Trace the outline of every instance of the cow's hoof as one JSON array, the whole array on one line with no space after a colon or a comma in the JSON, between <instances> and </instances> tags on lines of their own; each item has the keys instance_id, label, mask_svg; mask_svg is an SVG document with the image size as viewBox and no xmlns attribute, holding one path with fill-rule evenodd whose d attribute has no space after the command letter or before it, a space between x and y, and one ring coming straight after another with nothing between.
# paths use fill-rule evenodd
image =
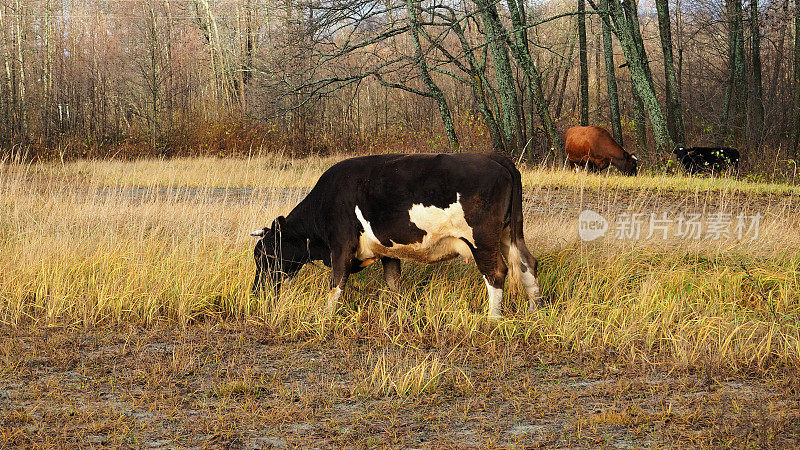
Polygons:
<instances>
[{"instance_id":1,"label":"cow's hoof","mask_svg":"<svg viewBox=\"0 0 800 450\"><path fill-rule=\"evenodd\" d=\"M499 321L503 319L503 317L501 313L497 312L489 312L489 313L487 317L489 321Z\"/></svg>"},{"instance_id":2,"label":"cow's hoof","mask_svg":"<svg viewBox=\"0 0 800 450\"><path fill-rule=\"evenodd\" d=\"M538 311L544 307L545 306L544 301L544 299L540 296L536 296L535 298L531 297L529 297L529 313L534 313Z\"/></svg>"},{"instance_id":3,"label":"cow's hoof","mask_svg":"<svg viewBox=\"0 0 800 450\"><path fill-rule=\"evenodd\" d=\"M324 310L325 314L327 317L331 317L335 315L338 306L338 302L334 301L332 302L330 301L326 303Z\"/></svg>"}]
</instances>

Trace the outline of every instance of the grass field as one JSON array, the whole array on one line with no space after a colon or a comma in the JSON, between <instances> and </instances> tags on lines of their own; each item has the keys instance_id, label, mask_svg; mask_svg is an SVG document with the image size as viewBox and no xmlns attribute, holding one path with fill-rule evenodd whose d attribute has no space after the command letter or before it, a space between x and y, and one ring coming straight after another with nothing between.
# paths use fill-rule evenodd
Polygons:
<instances>
[{"instance_id":1,"label":"grass field","mask_svg":"<svg viewBox=\"0 0 800 450\"><path fill-rule=\"evenodd\" d=\"M310 187L335 158L292 160L271 157L248 159L195 159L24 164L3 163L0 172L0 445L202 445L219 446L346 445L447 446L570 445L784 445L798 442L800 345L800 224L796 186L744 182L729 178L692 178L665 175L630 178L539 169L523 170L525 192L569 204L561 214L527 214L525 231L529 246L540 262L540 281L547 306L530 315L518 288L507 289L503 321L487 322L485 288L475 266L458 261L429 266L404 263L401 292L387 292L377 266L354 276L336 316L323 313L329 271L310 264L275 298L249 296L253 272L251 231L290 211L297 199L283 195L284 189ZM658 239L581 241L577 235L577 214L588 205L603 213L680 211L762 214L758 239Z\"/></svg>"}]
</instances>

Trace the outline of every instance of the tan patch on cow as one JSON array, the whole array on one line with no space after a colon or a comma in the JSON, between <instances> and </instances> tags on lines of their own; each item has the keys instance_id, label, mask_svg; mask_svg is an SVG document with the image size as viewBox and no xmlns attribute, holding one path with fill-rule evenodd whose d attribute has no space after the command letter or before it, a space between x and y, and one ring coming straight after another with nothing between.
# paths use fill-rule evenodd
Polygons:
<instances>
[{"instance_id":1,"label":"tan patch on cow","mask_svg":"<svg viewBox=\"0 0 800 450\"><path fill-rule=\"evenodd\" d=\"M379 259L379 257L372 257L374 258L370 258L361 262L360 267L366 267L378 261Z\"/></svg>"},{"instance_id":2,"label":"tan patch on cow","mask_svg":"<svg viewBox=\"0 0 800 450\"><path fill-rule=\"evenodd\" d=\"M463 241L465 240L474 245L473 229L466 222L463 208L460 202L460 193L456 201L444 209L433 206L425 206L421 204L415 204L409 211L409 221L426 233L421 242L406 244L399 244L392 242L392 246L384 246L376 237L370 223L365 219L360 209L356 205L355 213L364 230L359 239L359 245L355 255L360 260L364 261L380 256L384 256L430 263L454 258L460 255L466 259L472 256L471 248Z\"/></svg>"}]
</instances>

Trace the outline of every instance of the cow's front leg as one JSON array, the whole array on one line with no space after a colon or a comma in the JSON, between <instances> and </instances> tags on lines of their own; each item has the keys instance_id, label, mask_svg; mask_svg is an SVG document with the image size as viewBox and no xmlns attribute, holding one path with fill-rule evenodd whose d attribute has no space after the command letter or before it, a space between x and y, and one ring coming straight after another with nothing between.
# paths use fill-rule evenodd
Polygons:
<instances>
[{"instance_id":1,"label":"cow's front leg","mask_svg":"<svg viewBox=\"0 0 800 450\"><path fill-rule=\"evenodd\" d=\"M332 270L331 289L328 295L326 305L326 313L330 316L335 312L338 301L341 296L346 284L348 278L350 274L353 263L353 255L352 251L337 251L332 253L331 257L332 265Z\"/></svg>"},{"instance_id":2,"label":"cow's front leg","mask_svg":"<svg viewBox=\"0 0 800 450\"><path fill-rule=\"evenodd\" d=\"M383 268L383 272L384 278L390 290L398 292L400 276L401 276L401 262L399 259L387 257L382 257L381 260Z\"/></svg>"},{"instance_id":3,"label":"cow's front leg","mask_svg":"<svg viewBox=\"0 0 800 450\"><path fill-rule=\"evenodd\" d=\"M508 270L507 266L503 260L500 253L499 248L482 249L478 248L474 253L476 263L483 276L487 288L488 304L488 319L495 320L501 318L501 306L503 295L503 289Z\"/></svg>"},{"instance_id":4,"label":"cow's front leg","mask_svg":"<svg viewBox=\"0 0 800 450\"><path fill-rule=\"evenodd\" d=\"M255 277L251 287L251 291L252 295L257 296L263 293L264 287L266 283L266 275L264 271L259 267L257 267Z\"/></svg>"}]
</instances>

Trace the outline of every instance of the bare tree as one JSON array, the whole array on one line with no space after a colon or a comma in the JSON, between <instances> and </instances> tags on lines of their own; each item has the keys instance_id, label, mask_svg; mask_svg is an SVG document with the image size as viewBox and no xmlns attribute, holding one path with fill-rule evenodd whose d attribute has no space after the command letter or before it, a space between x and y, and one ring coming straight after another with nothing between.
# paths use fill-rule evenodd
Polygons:
<instances>
[{"instance_id":1,"label":"bare tree","mask_svg":"<svg viewBox=\"0 0 800 450\"><path fill-rule=\"evenodd\" d=\"M673 141L680 143L685 143L685 138L682 111L677 79L675 73L672 46L672 37L669 4L669 0L656 0L656 4L658 17L659 31L664 61L666 109L667 124Z\"/></svg>"},{"instance_id":2,"label":"bare tree","mask_svg":"<svg viewBox=\"0 0 800 450\"><path fill-rule=\"evenodd\" d=\"M437 103L451 147L456 152L460 146L455 131L449 108L441 90L431 77L420 43L420 27L418 11L419 7L417 0L406 0L406 4L409 12L410 30L414 49L416 63L420 73L421 78L427 90L423 95L432 97Z\"/></svg>"},{"instance_id":3,"label":"bare tree","mask_svg":"<svg viewBox=\"0 0 800 450\"><path fill-rule=\"evenodd\" d=\"M793 124L793 128L791 132L792 139L791 144L791 154L796 158L800 158L800 1L795 0L794 21L793 72L793 112L792 116Z\"/></svg>"},{"instance_id":4,"label":"bare tree","mask_svg":"<svg viewBox=\"0 0 800 450\"><path fill-rule=\"evenodd\" d=\"M760 145L764 126L764 110L762 98L762 78L761 55L760 32L758 4L758 0L751 0L750 5L751 49L751 56L752 78L751 82L752 90L752 96L751 101L753 108L752 124L750 129L752 133L748 137L752 146L756 146Z\"/></svg>"},{"instance_id":5,"label":"bare tree","mask_svg":"<svg viewBox=\"0 0 800 450\"><path fill-rule=\"evenodd\" d=\"M549 112L548 105L543 93L541 77L530 55L528 45L527 34L524 30L527 24L522 0L518 3L514 0L508 0L509 8L514 29L514 38L511 47L518 62L522 67L526 75L527 86L532 95L538 115L547 136L551 154L555 156L555 152L560 152L562 145Z\"/></svg>"},{"instance_id":6,"label":"bare tree","mask_svg":"<svg viewBox=\"0 0 800 450\"><path fill-rule=\"evenodd\" d=\"M578 14L576 17L577 23L579 42L579 50L580 72L579 82L580 96L580 123L584 126L589 125L589 97L588 74L587 47L586 27L585 4L585 0L578 0L578 4L577 8Z\"/></svg>"},{"instance_id":7,"label":"bare tree","mask_svg":"<svg viewBox=\"0 0 800 450\"><path fill-rule=\"evenodd\" d=\"M668 131L662 109L657 99L640 28L637 7L632 1L609 0L609 16L604 19L617 36L619 40L627 61L627 65L630 71L634 94L635 102L640 101L641 108L647 111L658 147L662 150L670 150L674 145ZM592 2L593 9L598 10L600 9ZM636 121L643 122L643 118Z\"/></svg>"},{"instance_id":8,"label":"bare tree","mask_svg":"<svg viewBox=\"0 0 800 450\"><path fill-rule=\"evenodd\" d=\"M621 145L623 145L623 138L621 126L620 112L617 82L615 73L614 52L611 32L606 21L601 20L603 44L603 51L604 55L609 105L613 137ZM606 18L608 14L608 0L600 0L601 15L602 13Z\"/></svg>"},{"instance_id":9,"label":"bare tree","mask_svg":"<svg viewBox=\"0 0 800 450\"><path fill-rule=\"evenodd\" d=\"M728 41L729 48L728 53L728 81L726 87L720 139L726 139L728 131L732 128L734 141L740 142L745 126L747 103L747 91L746 82L742 9L741 0L726 0L728 24L729 24ZM733 120L730 119L731 110L733 110ZM731 121L733 126L728 125Z\"/></svg>"}]
</instances>

